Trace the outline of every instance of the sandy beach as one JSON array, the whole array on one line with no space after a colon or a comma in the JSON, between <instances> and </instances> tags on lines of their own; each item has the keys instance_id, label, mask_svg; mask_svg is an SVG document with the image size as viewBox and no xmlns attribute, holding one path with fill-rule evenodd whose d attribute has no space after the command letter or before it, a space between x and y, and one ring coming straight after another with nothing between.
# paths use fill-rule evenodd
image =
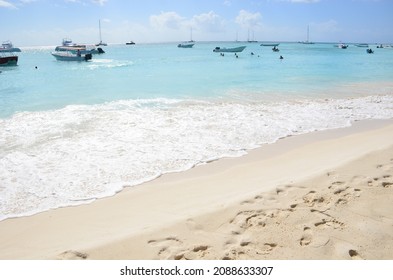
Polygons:
<instances>
[{"instance_id":1,"label":"sandy beach","mask_svg":"<svg viewBox=\"0 0 393 280\"><path fill-rule=\"evenodd\" d=\"M101 199L87 205L52 210L28 217L9 219L0 222L0 259L220 259L333 259L337 260L356 259L393 259L393 120L383 121L361 121L350 127L289 137L251 151L246 156L219 160L179 173L168 174L140 186L128 188L112 197Z\"/></svg>"}]
</instances>

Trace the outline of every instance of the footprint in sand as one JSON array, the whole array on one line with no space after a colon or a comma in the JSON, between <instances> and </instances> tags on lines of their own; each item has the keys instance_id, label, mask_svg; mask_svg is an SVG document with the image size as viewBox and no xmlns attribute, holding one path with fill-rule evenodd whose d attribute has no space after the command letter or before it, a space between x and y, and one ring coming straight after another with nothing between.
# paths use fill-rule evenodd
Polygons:
<instances>
[{"instance_id":1,"label":"footprint in sand","mask_svg":"<svg viewBox=\"0 0 393 280\"><path fill-rule=\"evenodd\" d=\"M313 207L317 205L325 205L329 203L329 201L324 197L312 190L313 191L308 192L304 197L303 195L303 202L308 205L306 206Z\"/></svg>"},{"instance_id":2,"label":"footprint in sand","mask_svg":"<svg viewBox=\"0 0 393 280\"><path fill-rule=\"evenodd\" d=\"M192 231L201 231L203 230L203 226L200 224L199 224L192 219L188 219L186 222L186 226Z\"/></svg>"},{"instance_id":3,"label":"footprint in sand","mask_svg":"<svg viewBox=\"0 0 393 280\"><path fill-rule=\"evenodd\" d=\"M81 252L72 250L68 250L58 255L58 259L65 260L82 260L87 259L88 255L88 254Z\"/></svg>"},{"instance_id":4,"label":"footprint in sand","mask_svg":"<svg viewBox=\"0 0 393 280\"><path fill-rule=\"evenodd\" d=\"M303 232L303 234L300 240L300 245L303 246L308 246L312 241L313 234L311 228L307 227L304 227Z\"/></svg>"},{"instance_id":5,"label":"footprint in sand","mask_svg":"<svg viewBox=\"0 0 393 280\"><path fill-rule=\"evenodd\" d=\"M180 240L175 237L169 237L165 238L156 240L150 240L147 242L150 246L157 247L159 248L158 255L161 258L167 259L174 258L176 254L180 249L180 245L181 247L182 243Z\"/></svg>"},{"instance_id":6,"label":"footprint in sand","mask_svg":"<svg viewBox=\"0 0 393 280\"><path fill-rule=\"evenodd\" d=\"M356 250L350 249L348 252L349 255L352 259L357 260L363 260L363 259Z\"/></svg>"},{"instance_id":7,"label":"footprint in sand","mask_svg":"<svg viewBox=\"0 0 393 280\"><path fill-rule=\"evenodd\" d=\"M393 186L393 180L391 179L391 175L386 174L379 177L375 177L367 182L369 187L375 187L392 188Z\"/></svg>"},{"instance_id":8,"label":"footprint in sand","mask_svg":"<svg viewBox=\"0 0 393 280\"><path fill-rule=\"evenodd\" d=\"M393 170L393 164L389 163L387 164L380 164L375 167L378 169L380 169L385 171L389 171Z\"/></svg>"},{"instance_id":9,"label":"footprint in sand","mask_svg":"<svg viewBox=\"0 0 393 280\"><path fill-rule=\"evenodd\" d=\"M343 229L345 226L345 224L339 221L334 218L330 218L332 219L321 219L323 220L314 224L315 227L324 228L330 227L336 229Z\"/></svg>"},{"instance_id":10,"label":"footprint in sand","mask_svg":"<svg viewBox=\"0 0 393 280\"><path fill-rule=\"evenodd\" d=\"M263 196L259 195L256 196L252 199L246 200L241 202L241 205L255 204L259 203L263 201Z\"/></svg>"},{"instance_id":11,"label":"footprint in sand","mask_svg":"<svg viewBox=\"0 0 393 280\"><path fill-rule=\"evenodd\" d=\"M206 258L206 257L209 253L210 246L206 245L197 245L199 246L194 246L194 247L185 251L175 255L174 258L176 260L193 260Z\"/></svg>"}]
</instances>

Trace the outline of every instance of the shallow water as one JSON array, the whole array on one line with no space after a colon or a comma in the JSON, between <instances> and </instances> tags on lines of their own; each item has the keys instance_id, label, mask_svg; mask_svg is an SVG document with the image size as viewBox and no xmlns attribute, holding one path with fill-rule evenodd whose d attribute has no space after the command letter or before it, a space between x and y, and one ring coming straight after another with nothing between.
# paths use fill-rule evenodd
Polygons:
<instances>
[{"instance_id":1,"label":"shallow water","mask_svg":"<svg viewBox=\"0 0 393 280\"><path fill-rule=\"evenodd\" d=\"M366 119L385 119L393 117L393 49L375 49L375 54L367 54L365 49L351 46L346 50L335 48L329 44L304 45L300 44L279 44L280 53L271 52L271 48L247 43L247 48L237 57L227 52L224 57L212 52L215 46L230 47L241 43L198 43L191 49L178 49L175 44L119 45L104 47L106 54L94 56L91 62L58 62L49 54L55 47L35 48L24 48L20 54L18 67L0 68L0 180L0 219L28 215L54 208L90 202L98 198L112 195L127 186L133 186L157 177L164 173L185 170L213 159L243 155L249 150L283 137L314 131L348 126L354 121Z\"/></svg>"}]
</instances>

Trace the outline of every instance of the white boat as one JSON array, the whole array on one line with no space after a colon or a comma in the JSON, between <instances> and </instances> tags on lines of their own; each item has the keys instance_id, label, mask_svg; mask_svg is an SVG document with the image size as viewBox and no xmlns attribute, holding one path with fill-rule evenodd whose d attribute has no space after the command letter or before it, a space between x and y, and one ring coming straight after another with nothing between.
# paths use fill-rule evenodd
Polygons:
<instances>
[{"instance_id":1,"label":"white boat","mask_svg":"<svg viewBox=\"0 0 393 280\"><path fill-rule=\"evenodd\" d=\"M347 44L343 44L341 43L337 45L334 45L338 48L343 49L347 49L348 47L348 45Z\"/></svg>"},{"instance_id":2,"label":"white boat","mask_svg":"<svg viewBox=\"0 0 393 280\"><path fill-rule=\"evenodd\" d=\"M309 24L307 27L307 40L300 43L305 44L314 44L314 43L309 41Z\"/></svg>"},{"instance_id":3,"label":"white boat","mask_svg":"<svg viewBox=\"0 0 393 280\"><path fill-rule=\"evenodd\" d=\"M225 52L232 52L234 53L241 52L247 47L245 46L241 46L239 47L227 48L215 47L217 48L213 49L213 52L220 52L218 53Z\"/></svg>"},{"instance_id":4,"label":"white boat","mask_svg":"<svg viewBox=\"0 0 393 280\"><path fill-rule=\"evenodd\" d=\"M263 43L259 46L275 47L279 46L280 43Z\"/></svg>"},{"instance_id":5,"label":"white boat","mask_svg":"<svg viewBox=\"0 0 393 280\"><path fill-rule=\"evenodd\" d=\"M0 48L0 66L13 66L17 65L18 60L18 56L13 53L16 52L20 52L22 51L18 48L13 47L12 43L10 41L6 41L5 43L4 41Z\"/></svg>"},{"instance_id":6,"label":"white boat","mask_svg":"<svg viewBox=\"0 0 393 280\"><path fill-rule=\"evenodd\" d=\"M101 48L97 48L93 45L78 44L74 43L73 43L71 39L66 38L62 40L62 44L61 46L57 46L55 49L56 52L65 51L73 51L75 52L79 50L82 54L101 54L106 52Z\"/></svg>"},{"instance_id":7,"label":"white boat","mask_svg":"<svg viewBox=\"0 0 393 280\"><path fill-rule=\"evenodd\" d=\"M192 48L194 46L195 42L192 38L192 27L190 30L190 41L181 43L177 45L180 48Z\"/></svg>"},{"instance_id":8,"label":"white boat","mask_svg":"<svg viewBox=\"0 0 393 280\"><path fill-rule=\"evenodd\" d=\"M107 44L103 42L102 43L101 28L101 24L99 19L99 33L100 41L97 45L96 43L96 46L107 46Z\"/></svg>"},{"instance_id":9,"label":"white boat","mask_svg":"<svg viewBox=\"0 0 393 280\"><path fill-rule=\"evenodd\" d=\"M93 54L89 53L82 54L80 50L79 52L78 49L75 54L75 51L56 51L51 53L57 60L62 61L87 61L92 59L92 55Z\"/></svg>"},{"instance_id":10,"label":"white boat","mask_svg":"<svg viewBox=\"0 0 393 280\"><path fill-rule=\"evenodd\" d=\"M13 66L17 65L18 60L18 56L11 54L6 55L4 52L1 52L0 55L0 66Z\"/></svg>"},{"instance_id":11,"label":"white boat","mask_svg":"<svg viewBox=\"0 0 393 280\"><path fill-rule=\"evenodd\" d=\"M12 43L10 41L7 41L3 42L0 48L0 52L21 52L20 48L18 48L14 47Z\"/></svg>"},{"instance_id":12,"label":"white boat","mask_svg":"<svg viewBox=\"0 0 393 280\"><path fill-rule=\"evenodd\" d=\"M178 44L178 47L181 48L192 48L194 45L194 43L184 42L186 43L182 43Z\"/></svg>"},{"instance_id":13,"label":"white boat","mask_svg":"<svg viewBox=\"0 0 393 280\"><path fill-rule=\"evenodd\" d=\"M363 47L367 48L370 46L366 43L361 43L359 44L355 44L356 47Z\"/></svg>"}]
</instances>

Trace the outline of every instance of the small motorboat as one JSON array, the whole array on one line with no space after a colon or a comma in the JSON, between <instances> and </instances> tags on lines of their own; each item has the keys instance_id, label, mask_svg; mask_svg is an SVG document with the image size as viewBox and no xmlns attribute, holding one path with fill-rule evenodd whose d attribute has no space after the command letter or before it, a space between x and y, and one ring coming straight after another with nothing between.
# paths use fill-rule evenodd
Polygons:
<instances>
[{"instance_id":1,"label":"small motorboat","mask_svg":"<svg viewBox=\"0 0 393 280\"><path fill-rule=\"evenodd\" d=\"M194 43L188 42L184 42L186 43L181 43L177 45L177 47L182 48L192 48L194 45Z\"/></svg>"},{"instance_id":2,"label":"small motorboat","mask_svg":"<svg viewBox=\"0 0 393 280\"><path fill-rule=\"evenodd\" d=\"M57 51L50 53L59 61L88 61L92 59L92 54L90 53L83 53L79 50L75 51Z\"/></svg>"},{"instance_id":3,"label":"small motorboat","mask_svg":"<svg viewBox=\"0 0 393 280\"><path fill-rule=\"evenodd\" d=\"M263 43L259 46L274 47L278 47L280 43Z\"/></svg>"},{"instance_id":4,"label":"small motorboat","mask_svg":"<svg viewBox=\"0 0 393 280\"><path fill-rule=\"evenodd\" d=\"M343 49L347 49L348 47L348 45L347 44L343 44L341 43L337 45L338 48Z\"/></svg>"},{"instance_id":5,"label":"small motorboat","mask_svg":"<svg viewBox=\"0 0 393 280\"><path fill-rule=\"evenodd\" d=\"M213 48L213 52L217 52L221 53L226 52L232 52L234 53L241 52L247 47L245 46L239 46L241 47L226 48L216 47L214 50Z\"/></svg>"},{"instance_id":6,"label":"small motorboat","mask_svg":"<svg viewBox=\"0 0 393 280\"><path fill-rule=\"evenodd\" d=\"M75 52L79 50L82 54L102 54L106 52L100 47L96 48L94 45L90 45L80 44L73 43L71 39L63 39L62 44L61 46L57 46L54 51L75 51Z\"/></svg>"},{"instance_id":7,"label":"small motorboat","mask_svg":"<svg viewBox=\"0 0 393 280\"><path fill-rule=\"evenodd\" d=\"M18 48L13 47L12 43L10 41L6 41L5 43L4 41L0 48L0 66L13 66L17 65L18 60L18 56L13 53L16 52L20 52L22 51Z\"/></svg>"}]
</instances>

